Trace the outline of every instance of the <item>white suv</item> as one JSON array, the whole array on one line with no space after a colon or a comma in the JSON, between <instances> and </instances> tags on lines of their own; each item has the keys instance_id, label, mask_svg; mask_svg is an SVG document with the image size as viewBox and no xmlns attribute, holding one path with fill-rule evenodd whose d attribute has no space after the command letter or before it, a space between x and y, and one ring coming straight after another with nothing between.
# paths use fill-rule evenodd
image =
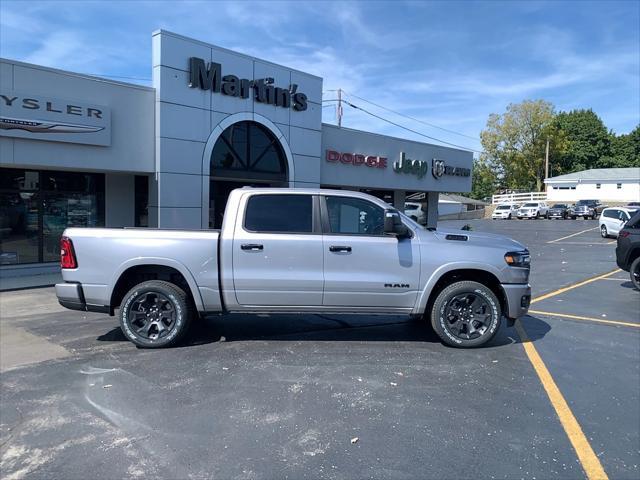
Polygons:
<instances>
[{"instance_id":1,"label":"white suv","mask_svg":"<svg viewBox=\"0 0 640 480\"><path fill-rule=\"evenodd\" d=\"M517 214L516 213L518 206L510 204L498 204L492 214L492 219L510 219Z\"/></svg>"},{"instance_id":2,"label":"white suv","mask_svg":"<svg viewBox=\"0 0 640 480\"><path fill-rule=\"evenodd\" d=\"M404 213L413 220L418 223L422 225L426 225L426 212L422 208L422 204L418 202L405 202L405 208Z\"/></svg>"},{"instance_id":3,"label":"white suv","mask_svg":"<svg viewBox=\"0 0 640 480\"><path fill-rule=\"evenodd\" d=\"M617 237L620 231L626 223L640 208L630 207L613 207L609 208L605 208L600 216L599 220L601 236L606 239L609 236Z\"/></svg>"},{"instance_id":4,"label":"white suv","mask_svg":"<svg viewBox=\"0 0 640 480\"><path fill-rule=\"evenodd\" d=\"M518 219L527 218L532 218L537 219L541 217L548 217L548 207L546 202L540 201L538 202L529 202L525 203L517 210L516 215Z\"/></svg>"}]
</instances>

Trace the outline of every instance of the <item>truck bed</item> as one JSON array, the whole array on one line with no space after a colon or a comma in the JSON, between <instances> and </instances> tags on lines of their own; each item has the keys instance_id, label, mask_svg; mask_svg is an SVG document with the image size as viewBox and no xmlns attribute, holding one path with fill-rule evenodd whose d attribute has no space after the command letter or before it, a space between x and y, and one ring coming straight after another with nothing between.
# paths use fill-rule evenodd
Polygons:
<instances>
[{"instance_id":1,"label":"truck bed","mask_svg":"<svg viewBox=\"0 0 640 480\"><path fill-rule=\"evenodd\" d=\"M218 278L218 241L220 232L216 230L181 230L142 228L71 228L66 230L66 234L72 239L75 252L79 262L77 269L63 269L62 273L65 282L78 282L82 284L84 299L87 305L109 305L112 292L122 274L134 265L160 265L176 269L185 279L197 297L196 291L200 293L200 298L193 298L200 310L215 311L221 309Z\"/></svg>"}]
</instances>

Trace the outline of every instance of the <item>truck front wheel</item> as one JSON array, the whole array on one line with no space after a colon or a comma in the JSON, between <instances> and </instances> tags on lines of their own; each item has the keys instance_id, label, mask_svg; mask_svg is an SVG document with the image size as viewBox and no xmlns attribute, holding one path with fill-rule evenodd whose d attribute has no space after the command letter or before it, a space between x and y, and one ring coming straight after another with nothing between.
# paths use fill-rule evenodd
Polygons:
<instances>
[{"instance_id":1,"label":"truck front wheel","mask_svg":"<svg viewBox=\"0 0 640 480\"><path fill-rule=\"evenodd\" d=\"M177 344L186 332L193 314L191 304L187 295L184 291L173 283L157 280L151 280L136 285L126 294L122 302L119 318L122 330L126 337L138 346L146 348L157 348L166 347Z\"/></svg>"},{"instance_id":2,"label":"truck front wheel","mask_svg":"<svg viewBox=\"0 0 640 480\"><path fill-rule=\"evenodd\" d=\"M501 310L499 301L491 289L480 283L472 281L459 281L448 286L439 293L434 302L431 312L431 322L434 330L445 344L456 347L464 348L481 346L490 340L495 335L499 328L501 319Z\"/></svg>"}]
</instances>

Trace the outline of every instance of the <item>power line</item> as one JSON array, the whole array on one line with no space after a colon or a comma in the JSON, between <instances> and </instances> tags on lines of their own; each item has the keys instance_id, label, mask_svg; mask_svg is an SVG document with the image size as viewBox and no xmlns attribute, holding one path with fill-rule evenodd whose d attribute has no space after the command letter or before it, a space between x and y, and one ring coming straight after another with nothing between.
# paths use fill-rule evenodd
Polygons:
<instances>
[{"instance_id":1,"label":"power line","mask_svg":"<svg viewBox=\"0 0 640 480\"><path fill-rule=\"evenodd\" d=\"M482 151L477 150L435 138L397 123L375 114L361 107L359 107L346 100L341 100L346 104L355 109L360 110L372 116L390 124L415 134L429 139L435 141L451 146L461 149L477 153L482 153Z\"/></svg>"},{"instance_id":2,"label":"power line","mask_svg":"<svg viewBox=\"0 0 640 480\"><path fill-rule=\"evenodd\" d=\"M345 93L350 96L351 96L382 109L395 114L428 126L439 129L443 131L461 136L480 142L480 140L476 137L471 136L458 132L430 123L408 115L402 113L391 109L351 93L343 91Z\"/></svg>"}]
</instances>

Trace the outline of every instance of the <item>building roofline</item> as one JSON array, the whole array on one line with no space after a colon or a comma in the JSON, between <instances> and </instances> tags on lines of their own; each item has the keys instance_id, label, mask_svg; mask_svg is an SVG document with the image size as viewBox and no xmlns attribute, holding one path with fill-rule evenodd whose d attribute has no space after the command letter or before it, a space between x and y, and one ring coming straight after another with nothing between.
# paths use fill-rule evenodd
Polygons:
<instances>
[{"instance_id":1,"label":"building roofline","mask_svg":"<svg viewBox=\"0 0 640 480\"><path fill-rule=\"evenodd\" d=\"M323 80L323 78L300 70L266 60L233 50L210 43L163 29L157 29L152 32L152 37L160 34L165 35L195 43L210 48L214 48L233 55L240 56L245 58L288 70L316 79Z\"/></svg>"},{"instance_id":2,"label":"building roofline","mask_svg":"<svg viewBox=\"0 0 640 480\"><path fill-rule=\"evenodd\" d=\"M147 91L155 91L155 87L141 85L133 83L123 82L109 79L102 77L54 68L20 61L3 57L0 57L0 63L5 63L17 65L23 67L37 69L61 75L76 77L108 84L132 88Z\"/></svg>"},{"instance_id":3,"label":"building roofline","mask_svg":"<svg viewBox=\"0 0 640 480\"><path fill-rule=\"evenodd\" d=\"M372 135L389 139L398 140L424 146L425 145L435 147L444 148L448 150L453 150L466 153L469 153L473 155L473 151L457 148L452 147L444 145L440 145L432 143L423 142L410 139L372 132L361 130L345 127L339 127L335 125L327 123L322 123L320 127L324 128L326 127L334 129L363 134Z\"/></svg>"}]
</instances>

